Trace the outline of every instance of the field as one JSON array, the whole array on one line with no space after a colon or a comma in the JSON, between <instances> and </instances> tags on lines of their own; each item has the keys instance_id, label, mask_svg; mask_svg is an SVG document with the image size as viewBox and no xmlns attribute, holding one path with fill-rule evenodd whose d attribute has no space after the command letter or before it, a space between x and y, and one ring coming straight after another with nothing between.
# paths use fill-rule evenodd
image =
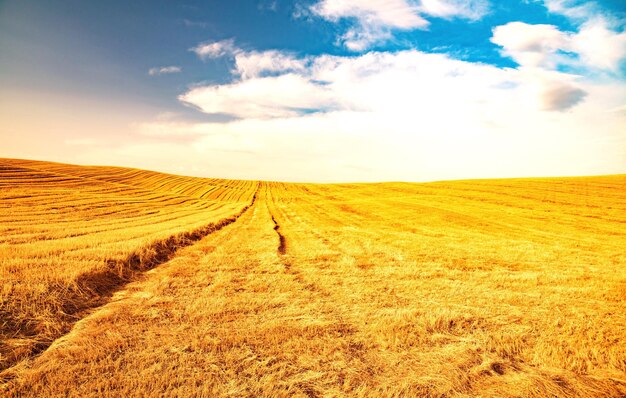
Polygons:
<instances>
[{"instance_id":1,"label":"field","mask_svg":"<svg viewBox=\"0 0 626 398\"><path fill-rule=\"evenodd\" d=\"M0 275L2 283L0 315L1 394L9 397L104 396L240 396L555 397L626 397L626 176L368 184L293 184L191 178L123 168L88 167L5 159L0 161Z\"/></svg>"},{"instance_id":2,"label":"field","mask_svg":"<svg viewBox=\"0 0 626 398\"><path fill-rule=\"evenodd\" d=\"M158 254L156 242L189 240L185 232L199 230L211 223L232 217L251 202L257 183L190 178L122 168L80 167L28 161L0 160L0 279L2 283L0 294L0 369L6 368L20 359L47 347L51 341L68 331L71 325L85 310L103 303L102 298L132 276L132 272L151 265L170 253L165 244Z\"/></svg>"}]
</instances>

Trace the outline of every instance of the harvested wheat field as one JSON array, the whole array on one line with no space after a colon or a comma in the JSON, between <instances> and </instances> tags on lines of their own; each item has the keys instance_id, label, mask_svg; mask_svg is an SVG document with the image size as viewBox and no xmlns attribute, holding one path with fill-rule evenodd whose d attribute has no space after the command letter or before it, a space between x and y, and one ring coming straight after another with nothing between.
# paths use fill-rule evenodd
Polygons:
<instances>
[{"instance_id":1,"label":"harvested wheat field","mask_svg":"<svg viewBox=\"0 0 626 398\"><path fill-rule=\"evenodd\" d=\"M191 178L125 168L91 167L6 159L0 161L0 276L2 283L0 336L1 394L8 397L162 396L341 397L626 397L626 176L572 178L483 180L425 183L341 184L294 184Z\"/></svg>"},{"instance_id":2,"label":"harvested wheat field","mask_svg":"<svg viewBox=\"0 0 626 398\"><path fill-rule=\"evenodd\" d=\"M233 220L251 201L258 183L251 182L190 178L130 169L106 167L81 167L41 162L0 159L0 276L2 283L0 294L0 370L0 379L12 376L11 366L46 348L52 341L68 331L72 324L83 316L86 310L104 304L103 299L133 277L134 272L156 265L170 257L175 247L186 245L212 231L214 226Z\"/></svg>"}]
</instances>

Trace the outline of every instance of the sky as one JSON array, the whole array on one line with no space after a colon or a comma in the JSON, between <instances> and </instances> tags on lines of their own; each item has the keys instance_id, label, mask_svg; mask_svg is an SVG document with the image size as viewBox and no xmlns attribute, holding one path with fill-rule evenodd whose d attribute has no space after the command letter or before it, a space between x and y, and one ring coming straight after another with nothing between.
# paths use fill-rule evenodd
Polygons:
<instances>
[{"instance_id":1,"label":"sky","mask_svg":"<svg viewBox=\"0 0 626 398\"><path fill-rule=\"evenodd\" d=\"M77 0L0 0L0 157L48 160L68 163L129 166L186 175L228 178L321 182L418 181L477 178L591 175L626 173L626 3L622 0L232 0L155 0L88 2Z\"/></svg>"}]
</instances>

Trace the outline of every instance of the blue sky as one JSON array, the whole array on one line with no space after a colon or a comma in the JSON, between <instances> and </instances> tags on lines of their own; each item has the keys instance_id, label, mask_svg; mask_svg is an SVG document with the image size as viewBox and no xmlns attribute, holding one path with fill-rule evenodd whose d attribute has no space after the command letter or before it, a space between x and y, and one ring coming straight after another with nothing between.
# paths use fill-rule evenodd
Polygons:
<instances>
[{"instance_id":1,"label":"blue sky","mask_svg":"<svg viewBox=\"0 0 626 398\"><path fill-rule=\"evenodd\" d=\"M413 0L371 1L346 0L272 1L111 1L103 2L7 0L0 2L0 136L3 142L0 156L37 158L79 163L118 164L187 174L242 178L317 181L423 180L455 178L593 174L626 172L625 108L626 104L626 5L621 1L516 0L504 1Z\"/></svg>"}]
</instances>

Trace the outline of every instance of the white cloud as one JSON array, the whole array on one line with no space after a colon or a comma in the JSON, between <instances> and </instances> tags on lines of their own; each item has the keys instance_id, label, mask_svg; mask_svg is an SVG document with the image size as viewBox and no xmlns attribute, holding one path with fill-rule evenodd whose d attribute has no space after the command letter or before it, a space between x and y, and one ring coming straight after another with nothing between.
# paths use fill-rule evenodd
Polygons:
<instances>
[{"instance_id":1,"label":"white cloud","mask_svg":"<svg viewBox=\"0 0 626 398\"><path fill-rule=\"evenodd\" d=\"M503 48L503 54L509 56L522 66L555 69L560 65L599 69L616 72L619 68L620 63L626 58L626 32L619 33L609 29L604 20L598 19L584 23L577 32L562 32L556 26L539 24L534 25L521 22L512 22L494 28L491 41Z\"/></svg>"},{"instance_id":2,"label":"white cloud","mask_svg":"<svg viewBox=\"0 0 626 398\"><path fill-rule=\"evenodd\" d=\"M458 17L473 20L479 19L488 12L489 4L486 0L470 0L466 1L454 0L423 0L419 2L404 0L321 0L310 8L312 13L327 20L336 22L342 19L349 19L354 21L354 25L339 37L339 42L352 51L362 51L377 43L390 39L394 30L406 30L423 29L427 27L429 23L424 17L424 15L447 18Z\"/></svg>"},{"instance_id":3,"label":"white cloud","mask_svg":"<svg viewBox=\"0 0 626 398\"><path fill-rule=\"evenodd\" d=\"M422 0L420 10L424 13L433 16L446 18L457 17L473 20L477 20L489 13L490 5L489 1L485 0Z\"/></svg>"},{"instance_id":4,"label":"white cloud","mask_svg":"<svg viewBox=\"0 0 626 398\"><path fill-rule=\"evenodd\" d=\"M626 57L626 33L618 33L610 30L602 19L595 19L581 25L578 32L566 32L559 30L556 26L539 24L535 25L519 22L513 22L494 28L491 41L502 47L502 53L516 61L520 65L519 72L526 77L526 85L542 103L541 109L555 111L567 110L581 103L587 96L585 89L576 83L576 76L555 72L564 66L585 75L618 73L620 64Z\"/></svg>"},{"instance_id":5,"label":"white cloud","mask_svg":"<svg viewBox=\"0 0 626 398\"><path fill-rule=\"evenodd\" d=\"M539 24L533 25L521 22L512 22L501 26L494 28L491 41L499 46L503 47L503 53L512 58L521 65L526 66L555 68L558 63L562 62L561 57L557 52L561 49L566 49L570 47L570 39L566 33L562 32L555 26L551 25Z\"/></svg>"},{"instance_id":6,"label":"white cloud","mask_svg":"<svg viewBox=\"0 0 626 398\"><path fill-rule=\"evenodd\" d=\"M365 50L370 47L375 43L385 41L391 38L392 36L391 32L386 28L376 25L371 26L362 25L350 29L338 39L348 50L359 52Z\"/></svg>"},{"instance_id":7,"label":"white cloud","mask_svg":"<svg viewBox=\"0 0 626 398\"><path fill-rule=\"evenodd\" d=\"M151 76L156 76L166 74L180 73L182 70L182 68L178 66L168 66L166 67L156 67L149 69L148 74Z\"/></svg>"},{"instance_id":8,"label":"white cloud","mask_svg":"<svg viewBox=\"0 0 626 398\"><path fill-rule=\"evenodd\" d=\"M279 51L272 50L261 52L256 51L246 52L239 50L234 53L235 63L235 67L236 73L245 78L258 76L279 72L296 72L304 70L307 63L307 59L298 59L293 55Z\"/></svg>"},{"instance_id":9,"label":"white cloud","mask_svg":"<svg viewBox=\"0 0 626 398\"><path fill-rule=\"evenodd\" d=\"M586 64L594 67L608 70L617 71L621 62L626 58L626 32L620 33L610 30L604 20L598 19L584 23L576 35L572 36L571 49L580 55L581 61Z\"/></svg>"},{"instance_id":10,"label":"white cloud","mask_svg":"<svg viewBox=\"0 0 626 398\"><path fill-rule=\"evenodd\" d=\"M418 28L426 26L429 23L419 15L419 7L405 0L371 0L367 1L357 0L323 0L311 7L314 13L326 19L333 21L337 21L343 18L354 18L364 25L372 25L385 26L400 29L409 29Z\"/></svg>"},{"instance_id":11,"label":"white cloud","mask_svg":"<svg viewBox=\"0 0 626 398\"><path fill-rule=\"evenodd\" d=\"M549 12L562 15L566 17L572 22L579 25L594 20L602 20L608 26L612 28L618 28L624 25L624 21L604 8L597 1L577 0L537 0L543 3Z\"/></svg>"},{"instance_id":12,"label":"white cloud","mask_svg":"<svg viewBox=\"0 0 626 398\"><path fill-rule=\"evenodd\" d=\"M323 85L317 84L301 76L294 74L285 74L280 76L257 77L225 85L197 87L179 97L181 101L195 106L207 113L224 113L243 118L268 118L287 117L303 113L316 111L322 108L326 110L333 107L334 103L331 91Z\"/></svg>"},{"instance_id":13,"label":"white cloud","mask_svg":"<svg viewBox=\"0 0 626 398\"><path fill-rule=\"evenodd\" d=\"M577 76L537 67L540 63L533 59L528 66L515 70L454 60L442 54L432 54L411 50L395 53L372 52L354 57L344 57L324 55L299 59L287 54L274 57L278 64L258 62L252 70L242 67L245 63L238 64L233 72L237 78L229 84L196 87L180 96L180 100L207 113L227 114L242 119L267 119L296 117L314 113L325 113L341 111L356 112L371 112L391 118L404 118L405 113L414 114L416 110L427 109L430 117L434 115L446 119L442 112L452 112L458 118L466 114L489 113L490 107L499 108L505 104L518 108L522 106L534 110L567 110L580 103L587 95L577 80ZM527 43L517 42L516 50L525 52ZM235 63L241 61L237 57L248 57L241 51L235 59ZM266 75L267 70L275 73Z\"/></svg>"},{"instance_id":14,"label":"white cloud","mask_svg":"<svg viewBox=\"0 0 626 398\"><path fill-rule=\"evenodd\" d=\"M583 2L576 0L543 0L545 7L552 13L560 14L576 20L586 20L591 16L597 14L598 10L597 4L593 2Z\"/></svg>"},{"instance_id":15,"label":"white cloud","mask_svg":"<svg viewBox=\"0 0 626 398\"><path fill-rule=\"evenodd\" d=\"M617 72L621 63L626 57L626 21L609 12L598 3L594 1L574 0L542 0L549 12L562 15L570 19L577 28L578 32L562 33L567 36L568 45L560 49L577 53L582 63L591 67Z\"/></svg>"},{"instance_id":16,"label":"white cloud","mask_svg":"<svg viewBox=\"0 0 626 398\"><path fill-rule=\"evenodd\" d=\"M236 50L233 38L220 41L202 43L195 47L189 50L196 53L199 57L203 59L207 59L216 58L231 54Z\"/></svg>"},{"instance_id":17,"label":"white cloud","mask_svg":"<svg viewBox=\"0 0 626 398\"><path fill-rule=\"evenodd\" d=\"M234 60L235 67L233 73L237 74L244 78L258 76L280 72L299 71L304 69L308 61L305 59L298 59L294 55L284 52L275 50L261 51L246 51L236 46L233 39L203 43L192 49L201 59L211 59L223 57L227 57Z\"/></svg>"},{"instance_id":18,"label":"white cloud","mask_svg":"<svg viewBox=\"0 0 626 398\"><path fill-rule=\"evenodd\" d=\"M369 1L349 0L323 0L311 7L313 13L325 19L335 22L347 18L355 20L354 26L350 28L339 38L339 42L352 51L361 51L376 43L384 41L391 38L391 29L405 30L425 28L429 22L420 16L418 7L404 0L373 0Z\"/></svg>"}]
</instances>

